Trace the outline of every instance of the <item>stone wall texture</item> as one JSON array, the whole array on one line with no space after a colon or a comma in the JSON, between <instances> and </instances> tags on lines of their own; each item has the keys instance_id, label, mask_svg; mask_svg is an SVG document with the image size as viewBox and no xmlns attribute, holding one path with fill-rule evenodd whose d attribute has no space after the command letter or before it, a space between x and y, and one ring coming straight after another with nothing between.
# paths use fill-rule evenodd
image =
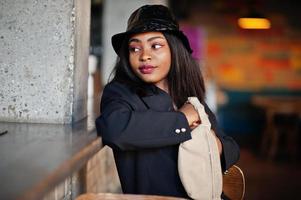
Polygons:
<instances>
[{"instance_id":1,"label":"stone wall texture","mask_svg":"<svg viewBox=\"0 0 301 200\"><path fill-rule=\"evenodd\" d=\"M85 6L82 6L81 0L46 0L42 1L32 0L23 1L19 0L2 0L0 3L0 121L27 122L58 123L70 123L86 116L86 103L87 95L82 91L86 91L88 74L86 65L88 60L89 30L90 20L90 1L85 1Z\"/></svg>"}]
</instances>

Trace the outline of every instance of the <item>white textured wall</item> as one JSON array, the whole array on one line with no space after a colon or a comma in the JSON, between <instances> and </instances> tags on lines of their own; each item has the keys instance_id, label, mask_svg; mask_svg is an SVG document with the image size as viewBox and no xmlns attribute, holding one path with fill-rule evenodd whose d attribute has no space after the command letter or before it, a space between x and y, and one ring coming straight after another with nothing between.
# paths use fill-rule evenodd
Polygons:
<instances>
[{"instance_id":1,"label":"white textured wall","mask_svg":"<svg viewBox=\"0 0 301 200\"><path fill-rule=\"evenodd\" d=\"M41 1L33 0L0 0L0 121L31 122L56 123L70 123L74 119L83 118L86 114L86 105L83 105L87 96L81 91L86 91L87 83L87 67L89 36L90 12L90 0L85 0L86 5L81 7L75 7L81 5L80 0L45 0Z\"/></svg>"},{"instance_id":2,"label":"white textured wall","mask_svg":"<svg viewBox=\"0 0 301 200\"><path fill-rule=\"evenodd\" d=\"M147 4L160 4L167 5L167 0L104 0L103 28L103 47L104 51L103 56L102 70L101 72L103 84L106 84L116 61L116 55L111 44L111 38L114 34L126 31L127 20L132 12L141 6Z\"/></svg>"}]
</instances>

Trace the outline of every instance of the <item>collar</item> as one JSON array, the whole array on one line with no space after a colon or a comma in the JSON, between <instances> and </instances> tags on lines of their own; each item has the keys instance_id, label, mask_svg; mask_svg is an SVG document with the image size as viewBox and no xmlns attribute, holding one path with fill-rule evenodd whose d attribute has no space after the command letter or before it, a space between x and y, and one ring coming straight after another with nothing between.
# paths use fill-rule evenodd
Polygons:
<instances>
[{"instance_id":1,"label":"collar","mask_svg":"<svg viewBox=\"0 0 301 200\"><path fill-rule=\"evenodd\" d=\"M151 109L159 111L169 111L173 110L173 105L171 97L168 93L163 90L159 88L154 85L150 85L146 90L146 95L141 97L141 99L148 108Z\"/></svg>"}]
</instances>

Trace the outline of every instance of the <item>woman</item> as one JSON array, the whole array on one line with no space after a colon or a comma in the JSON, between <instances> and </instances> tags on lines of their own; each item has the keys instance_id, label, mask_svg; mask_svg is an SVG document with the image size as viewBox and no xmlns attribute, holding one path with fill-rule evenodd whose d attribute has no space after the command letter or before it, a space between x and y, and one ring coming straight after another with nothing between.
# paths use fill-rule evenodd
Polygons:
<instances>
[{"instance_id":1,"label":"woman","mask_svg":"<svg viewBox=\"0 0 301 200\"><path fill-rule=\"evenodd\" d=\"M191 139L191 130L201 123L197 112L192 105L186 102L188 97L193 96L197 97L204 106L216 135L216 140L220 153L222 167L225 171L239 159L239 148L233 139L223 134L217 127L215 116L204 102L205 94L204 83L199 66L191 57L192 50L186 37L180 30L177 22L174 17L166 7L161 5L145 5L133 12L128 21L127 31L112 36L112 45L118 56L113 80L104 88L101 104L101 115L96 121L97 132L102 138L104 143L113 149L116 164L122 188L123 193L162 195L189 198L180 180L177 167L178 151L179 144Z\"/></svg>"}]
</instances>

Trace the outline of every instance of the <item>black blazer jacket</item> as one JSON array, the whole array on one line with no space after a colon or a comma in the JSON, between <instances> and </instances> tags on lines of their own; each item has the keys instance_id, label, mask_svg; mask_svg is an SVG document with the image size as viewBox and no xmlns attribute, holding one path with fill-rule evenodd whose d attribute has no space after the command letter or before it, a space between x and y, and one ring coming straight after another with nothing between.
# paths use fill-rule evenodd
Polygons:
<instances>
[{"instance_id":1,"label":"black blazer jacket","mask_svg":"<svg viewBox=\"0 0 301 200\"><path fill-rule=\"evenodd\" d=\"M144 96L137 95L137 93L126 85L116 82L110 82L104 89L101 102L101 114L96 120L96 126L98 134L102 137L103 143L109 146L113 149L114 156L122 188L123 193L161 195L174 196L188 198L179 177L177 167L178 151L178 147L181 142L191 139L191 132L186 118L184 114L173 109L173 104L170 96L164 91L154 86L149 88ZM205 109L212 125L223 146L223 153L221 157L221 161L223 170L227 169L239 159L239 148L235 141L230 137L223 134L217 127L215 116L210 110L206 104Z\"/></svg>"}]
</instances>

